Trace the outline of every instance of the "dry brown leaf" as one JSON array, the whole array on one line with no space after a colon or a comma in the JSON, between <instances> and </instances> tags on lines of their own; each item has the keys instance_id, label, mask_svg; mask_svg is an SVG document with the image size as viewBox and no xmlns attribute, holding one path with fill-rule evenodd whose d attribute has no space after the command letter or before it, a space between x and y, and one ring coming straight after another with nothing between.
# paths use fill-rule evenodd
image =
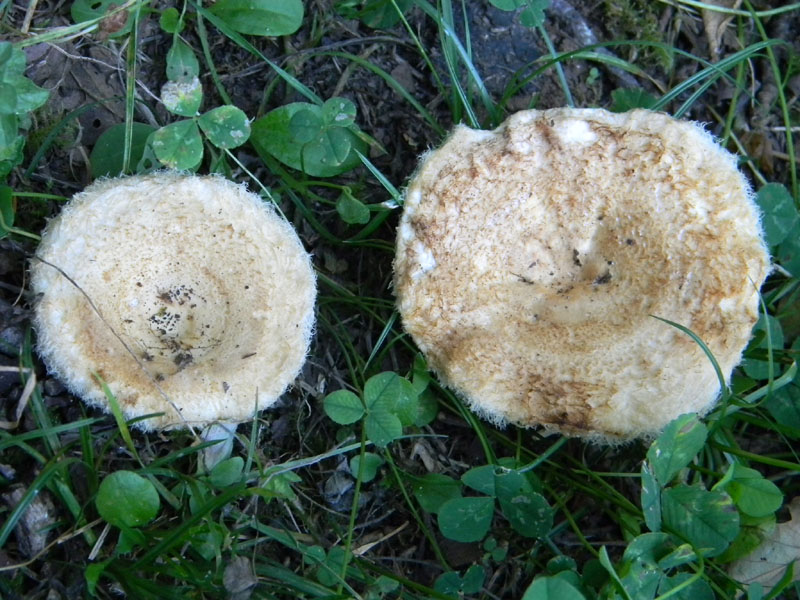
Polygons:
<instances>
[{"instance_id":1,"label":"dry brown leaf","mask_svg":"<svg viewBox=\"0 0 800 600\"><path fill-rule=\"evenodd\" d=\"M702 11L704 26L710 49L710 53L712 60L716 60L719 55L721 47L721 42L725 29L731 21L733 16L729 14L709 9L703 9ZM706 0L706 4L733 9L738 9L742 0Z\"/></svg>"},{"instance_id":2,"label":"dry brown leaf","mask_svg":"<svg viewBox=\"0 0 800 600\"><path fill-rule=\"evenodd\" d=\"M774 173L774 145L771 138L763 131L751 131L743 134L741 139L747 153L757 164L758 168L768 177Z\"/></svg>"},{"instance_id":3,"label":"dry brown leaf","mask_svg":"<svg viewBox=\"0 0 800 600\"><path fill-rule=\"evenodd\" d=\"M730 576L741 583L748 585L757 582L761 583L766 594L782 577L788 565L800 559L800 497L794 497L789 506L791 520L777 525L770 535L752 552L747 556L731 563L728 570ZM795 566L794 581L800 580L800 570Z\"/></svg>"},{"instance_id":4,"label":"dry brown leaf","mask_svg":"<svg viewBox=\"0 0 800 600\"><path fill-rule=\"evenodd\" d=\"M223 583L226 590L230 594L229 598L232 600L248 600L258 582L251 563L247 557L239 556L230 561L225 568L223 576Z\"/></svg>"}]
</instances>

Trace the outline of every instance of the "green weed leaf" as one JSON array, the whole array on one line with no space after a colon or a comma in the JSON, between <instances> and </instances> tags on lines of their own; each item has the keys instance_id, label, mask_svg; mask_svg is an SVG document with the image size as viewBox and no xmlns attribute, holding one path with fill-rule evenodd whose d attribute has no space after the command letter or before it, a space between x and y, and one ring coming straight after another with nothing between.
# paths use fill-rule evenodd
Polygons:
<instances>
[{"instance_id":1,"label":"green weed leaf","mask_svg":"<svg viewBox=\"0 0 800 600\"><path fill-rule=\"evenodd\" d=\"M486 574L482 566L477 564L469 567L466 571L462 579L462 592L465 594L471 595L479 593L484 582Z\"/></svg>"},{"instance_id":2,"label":"green weed leaf","mask_svg":"<svg viewBox=\"0 0 800 600\"><path fill-rule=\"evenodd\" d=\"M637 599L653 598L664 575L662 561L668 560L675 548L671 535L663 533L647 533L638 536L630 542L624 553L620 568L621 582L630 597Z\"/></svg>"},{"instance_id":3,"label":"green weed leaf","mask_svg":"<svg viewBox=\"0 0 800 600\"><path fill-rule=\"evenodd\" d=\"M209 475L209 481L213 486L221 489L237 483L241 480L244 465L244 461L242 457L237 456L219 462L211 471Z\"/></svg>"},{"instance_id":4,"label":"green weed leaf","mask_svg":"<svg viewBox=\"0 0 800 600\"><path fill-rule=\"evenodd\" d=\"M197 125L193 120L182 120L166 126L153 133L152 146L158 160L173 169L186 170L196 167L202 159L203 153L203 145Z\"/></svg>"},{"instance_id":5,"label":"green weed leaf","mask_svg":"<svg viewBox=\"0 0 800 600\"><path fill-rule=\"evenodd\" d=\"M729 563L742 558L750 554L775 532L776 524L777 520L775 514L758 519L742 514L740 520L741 529L737 536L724 553L715 558L719 563Z\"/></svg>"},{"instance_id":6,"label":"green weed leaf","mask_svg":"<svg viewBox=\"0 0 800 600\"><path fill-rule=\"evenodd\" d=\"M125 123L119 123L110 127L97 139L90 155L91 171L93 179L107 176L116 177L122 174L123 164L123 152L125 141ZM130 157L130 165L136 166L143 156L148 137L155 129L149 124L134 122L132 130Z\"/></svg>"},{"instance_id":7,"label":"green weed leaf","mask_svg":"<svg viewBox=\"0 0 800 600\"><path fill-rule=\"evenodd\" d=\"M326 100L322 107L322 119L327 126L340 127L348 127L354 123L357 112L355 104L350 99L339 97L334 97Z\"/></svg>"},{"instance_id":8,"label":"green weed leaf","mask_svg":"<svg viewBox=\"0 0 800 600\"><path fill-rule=\"evenodd\" d=\"M800 431L800 385L794 382L776 391L764 401L763 405L777 422L787 427L790 427ZM790 437L796 438L797 436L786 434Z\"/></svg>"},{"instance_id":9,"label":"green weed leaf","mask_svg":"<svg viewBox=\"0 0 800 600\"><path fill-rule=\"evenodd\" d=\"M289 500L296 500L296 495L291 486L293 483L297 483L301 481L301 477L292 471L288 471L281 473L271 475L263 485L264 489L268 491L276 497Z\"/></svg>"},{"instance_id":10,"label":"green weed leaf","mask_svg":"<svg viewBox=\"0 0 800 600\"><path fill-rule=\"evenodd\" d=\"M190 537L190 542L193 549L206 560L210 561L221 555L222 545L225 539L224 529L216 523L209 522L192 529Z\"/></svg>"},{"instance_id":11,"label":"green weed leaf","mask_svg":"<svg viewBox=\"0 0 800 600\"><path fill-rule=\"evenodd\" d=\"M48 91L37 86L30 80L24 77L19 77L8 80L8 82L0 85L8 85L14 90L16 99L15 114L20 115L31 112L43 105L47 100L49 96Z\"/></svg>"},{"instance_id":12,"label":"green weed leaf","mask_svg":"<svg viewBox=\"0 0 800 600\"><path fill-rule=\"evenodd\" d=\"M658 532L661 528L661 489L648 462L644 460L641 470L641 504L645 522L651 532Z\"/></svg>"},{"instance_id":13,"label":"green weed leaf","mask_svg":"<svg viewBox=\"0 0 800 600\"><path fill-rule=\"evenodd\" d=\"M358 396L347 390L338 390L326 396L323 402L323 406L326 413L334 422L342 425L346 425L354 423L361 419L365 413L364 405Z\"/></svg>"},{"instance_id":14,"label":"green weed leaf","mask_svg":"<svg viewBox=\"0 0 800 600\"><path fill-rule=\"evenodd\" d=\"M96 499L96 507L101 517L109 523L121 528L139 527L148 523L159 513L160 501L157 491L150 481L131 471L122 470L109 474L100 484Z\"/></svg>"},{"instance_id":15,"label":"green weed leaf","mask_svg":"<svg viewBox=\"0 0 800 600\"><path fill-rule=\"evenodd\" d=\"M84 575L87 585L87 590L92 597L94 597L97 584L101 575L108 565L114 559L108 559L103 561L88 564L85 568Z\"/></svg>"},{"instance_id":16,"label":"green weed leaf","mask_svg":"<svg viewBox=\"0 0 800 600\"><path fill-rule=\"evenodd\" d=\"M495 475L496 467L493 465L483 465L468 470L462 475L461 480L465 485L483 494L494 497L496 495L495 482Z\"/></svg>"},{"instance_id":17,"label":"green weed leaf","mask_svg":"<svg viewBox=\"0 0 800 600\"><path fill-rule=\"evenodd\" d=\"M780 264L797 278L800 277L800 223L798 223L789 233L783 243L780 244L774 256Z\"/></svg>"},{"instance_id":18,"label":"green weed leaf","mask_svg":"<svg viewBox=\"0 0 800 600\"><path fill-rule=\"evenodd\" d=\"M152 145L157 129L149 135L145 143L141 158L136 164L136 173L147 173L162 167L156 155Z\"/></svg>"},{"instance_id":19,"label":"green weed leaf","mask_svg":"<svg viewBox=\"0 0 800 600\"><path fill-rule=\"evenodd\" d=\"M766 517L779 509L783 502L783 494L775 484L765 479L759 471L745 467L739 464L735 464L730 467L733 472L731 481L727 485L725 489L741 512L754 518Z\"/></svg>"},{"instance_id":20,"label":"green weed leaf","mask_svg":"<svg viewBox=\"0 0 800 600\"><path fill-rule=\"evenodd\" d=\"M379 405L390 412L396 412L399 407L402 411L403 406L416 400L416 392L410 382L396 373L388 371L376 375L368 379L364 387L364 400L368 410L375 410Z\"/></svg>"},{"instance_id":21,"label":"green weed leaf","mask_svg":"<svg viewBox=\"0 0 800 600\"><path fill-rule=\"evenodd\" d=\"M526 477L516 471L506 471L495 474L495 491L502 512L515 531L526 537L535 538L545 537L553 526L553 512L546 500L542 495L534 491Z\"/></svg>"},{"instance_id":22,"label":"green weed leaf","mask_svg":"<svg viewBox=\"0 0 800 600\"><path fill-rule=\"evenodd\" d=\"M25 143L25 137L21 135L16 135L17 127L17 117L12 115L5 117L0 114L0 181L4 181L7 176L23 159L23 150ZM10 136L3 135L9 131L4 129L7 124L13 132Z\"/></svg>"},{"instance_id":23,"label":"green weed leaf","mask_svg":"<svg viewBox=\"0 0 800 600\"><path fill-rule=\"evenodd\" d=\"M131 552L138 546L143 546L147 541L145 536L141 531L127 527L121 526L121 530L115 550L115 554L126 554Z\"/></svg>"},{"instance_id":24,"label":"green weed leaf","mask_svg":"<svg viewBox=\"0 0 800 600\"><path fill-rule=\"evenodd\" d=\"M323 120L318 111L306 109L302 109L294 113L290 119L289 124L289 132L297 143L304 144L309 143L322 133L323 125Z\"/></svg>"},{"instance_id":25,"label":"green weed leaf","mask_svg":"<svg viewBox=\"0 0 800 600\"><path fill-rule=\"evenodd\" d=\"M674 547L670 535L663 533L645 533L634 538L629 544L624 553L620 571L623 576L622 580L633 597L637 598L651 597L657 587L661 574L660 560L671 552Z\"/></svg>"},{"instance_id":26,"label":"green weed leaf","mask_svg":"<svg viewBox=\"0 0 800 600\"><path fill-rule=\"evenodd\" d=\"M526 0L489 0L490 4L499 9L505 11L515 11L526 3Z\"/></svg>"},{"instance_id":27,"label":"green weed leaf","mask_svg":"<svg viewBox=\"0 0 800 600\"><path fill-rule=\"evenodd\" d=\"M304 164L330 166L337 167L341 165L348 159L352 145L352 134L347 130L335 127L322 130L318 137L303 146L302 153Z\"/></svg>"},{"instance_id":28,"label":"green weed leaf","mask_svg":"<svg viewBox=\"0 0 800 600\"><path fill-rule=\"evenodd\" d=\"M527 589L522 597L522 600L585 600L585 596L571 584L563 578L558 576L546 576L536 578L533 582Z\"/></svg>"},{"instance_id":29,"label":"green weed leaf","mask_svg":"<svg viewBox=\"0 0 800 600\"><path fill-rule=\"evenodd\" d=\"M403 422L399 416L405 413L404 408L409 402L413 402L416 396L411 383L393 372L384 372L370 378L366 383L364 389L364 400L367 410L365 424L367 435L374 443L381 447L385 447L389 443L402 435Z\"/></svg>"},{"instance_id":30,"label":"green weed leaf","mask_svg":"<svg viewBox=\"0 0 800 600\"><path fill-rule=\"evenodd\" d=\"M416 482L413 487L413 493L420 505L426 512L434 514L438 513L442 505L449 500L462 497L461 492L462 486L460 482L448 476L437 473L428 473Z\"/></svg>"},{"instance_id":31,"label":"green weed leaf","mask_svg":"<svg viewBox=\"0 0 800 600\"><path fill-rule=\"evenodd\" d=\"M693 562L697 561L697 555L692 548L690 544L681 544L667 555L658 560L658 565L662 570L667 570Z\"/></svg>"},{"instance_id":32,"label":"green weed leaf","mask_svg":"<svg viewBox=\"0 0 800 600\"><path fill-rule=\"evenodd\" d=\"M403 427L398 417L379 406L379 408L371 410L368 414L365 420L365 425L367 436L373 443L380 447L385 447L395 439L401 436Z\"/></svg>"},{"instance_id":33,"label":"green weed leaf","mask_svg":"<svg viewBox=\"0 0 800 600\"><path fill-rule=\"evenodd\" d=\"M0 115L13 115L17 113L17 90L11 84L0 81Z\"/></svg>"},{"instance_id":34,"label":"green weed leaf","mask_svg":"<svg viewBox=\"0 0 800 600\"><path fill-rule=\"evenodd\" d=\"M218 148L227 149L238 147L247 141L251 133L249 121L245 113L237 107L229 105L224 105L211 110L201 116L198 121L199 125L211 143Z\"/></svg>"},{"instance_id":35,"label":"green weed leaf","mask_svg":"<svg viewBox=\"0 0 800 600\"><path fill-rule=\"evenodd\" d=\"M398 590L400 586L400 582L386 575L382 575L374 582L374 586L380 595L383 596L389 594Z\"/></svg>"},{"instance_id":36,"label":"green weed leaf","mask_svg":"<svg viewBox=\"0 0 800 600\"><path fill-rule=\"evenodd\" d=\"M370 212L366 205L356 198L348 191L343 191L339 197L336 204L336 209L343 221L349 224L366 224L370 218Z\"/></svg>"},{"instance_id":37,"label":"green weed leaf","mask_svg":"<svg viewBox=\"0 0 800 600\"><path fill-rule=\"evenodd\" d=\"M578 566L574 558L564 555L556 555L548 561L546 566L547 572L552 576L564 571L576 571Z\"/></svg>"},{"instance_id":38,"label":"green weed leaf","mask_svg":"<svg viewBox=\"0 0 800 600\"><path fill-rule=\"evenodd\" d=\"M11 43L6 41L0 41L0 80L4 80L10 77L24 75L25 67L26 60L24 54L20 50L18 53Z\"/></svg>"},{"instance_id":39,"label":"green weed leaf","mask_svg":"<svg viewBox=\"0 0 800 600\"><path fill-rule=\"evenodd\" d=\"M780 320L770 315L761 314L754 328L754 337L745 352L746 356L749 350L758 349L767 350L771 345L772 349L782 349L784 345L784 336ZM769 378L770 365L768 361L754 358L745 358L743 362L743 370L747 376L757 380L765 380ZM777 377L780 373L780 366L777 362L773 362L773 375ZM769 328L769 337L765 334Z\"/></svg>"},{"instance_id":40,"label":"green weed leaf","mask_svg":"<svg viewBox=\"0 0 800 600\"><path fill-rule=\"evenodd\" d=\"M463 497L449 500L440 507L438 514L438 522L441 533L449 539L460 542L475 542L481 540L489 530L493 516L494 506L494 499L489 497Z\"/></svg>"},{"instance_id":41,"label":"green weed leaf","mask_svg":"<svg viewBox=\"0 0 800 600\"><path fill-rule=\"evenodd\" d=\"M611 111L620 113L639 108L649 109L655 105L658 100L653 95L640 88L631 89L619 88L611 91L612 101Z\"/></svg>"},{"instance_id":42,"label":"green weed leaf","mask_svg":"<svg viewBox=\"0 0 800 600\"><path fill-rule=\"evenodd\" d=\"M180 19L180 12L174 7L169 7L162 12L159 18L159 25L163 31L170 34L179 33L184 29L184 23Z\"/></svg>"},{"instance_id":43,"label":"green weed leaf","mask_svg":"<svg viewBox=\"0 0 800 600\"><path fill-rule=\"evenodd\" d=\"M543 25L545 18L545 11L549 5L549 0L525 0L524 7L519 16L520 24L529 28L535 28Z\"/></svg>"},{"instance_id":44,"label":"green weed leaf","mask_svg":"<svg viewBox=\"0 0 800 600\"><path fill-rule=\"evenodd\" d=\"M0 81L0 114L9 115L14 115L17 111L17 95L15 87L8 83Z\"/></svg>"},{"instance_id":45,"label":"green weed leaf","mask_svg":"<svg viewBox=\"0 0 800 600\"><path fill-rule=\"evenodd\" d=\"M9 228L13 227L15 215L13 199L13 189L5 185L0 185L0 216L2 216L2 222L0 225L0 239L2 239L9 234Z\"/></svg>"},{"instance_id":46,"label":"green weed leaf","mask_svg":"<svg viewBox=\"0 0 800 600\"><path fill-rule=\"evenodd\" d=\"M28 113L43 105L49 96L48 91L38 87L24 76L26 60L24 53L3 40L0 44L0 181L4 180L7 176L23 159L23 150L26 138L18 132L22 123L28 121Z\"/></svg>"},{"instance_id":47,"label":"green weed leaf","mask_svg":"<svg viewBox=\"0 0 800 600\"><path fill-rule=\"evenodd\" d=\"M695 549L708 557L715 556L723 552L736 537L739 531L739 514L729 495L719 491L708 491L698 486L689 486L681 485L664 490L662 494L663 523L691 542Z\"/></svg>"},{"instance_id":48,"label":"green weed leaf","mask_svg":"<svg viewBox=\"0 0 800 600\"><path fill-rule=\"evenodd\" d=\"M668 597L677 600L714 600L716 597L710 586L702 579L696 579L695 581ZM659 597L664 595L693 577L692 573L677 573L676 575L662 578L658 590Z\"/></svg>"},{"instance_id":49,"label":"green weed leaf","mask_svg":"<svg viewBox=\"0 0 800 600\"><path fill-rule=\"evenodd\" d=\"M771 247L778 245L786 239L790 231L800 222L800 218L791 195L784 185L778 183L768 183L759 189L756 200L762 212L762 223L767 244Z\"/></svg>"},{"instance_id":50,"label":"green weed leaf","mask_svg":"<svg viewBox=\"0 0 800 600\"><path fill-rule=\"evenodd\" d=\"M458 572L452 571L446 572L439 576L434 583L434 589L443 594L460 597L466 594L468 595L477 594L481 588L485 579L485 573L482 566L478 565L473 565L468 568L463 577Z\"/></svg>"},{"instance_id":51,"label":"green weed leaf","mask_svg":"<svg viewBox=\"0 0 800 600\"><path fill-rule=\"evenodd\" d=\"M489 0L492 5L504 11L513 11L522 8L519 16L520 22L523 26L531 28L539 27L544 23L545 17L544 11L549 7L549 0Z\"/></svg>"},{"instance_id":52,"label":"green weed leaf","mask_svg":"<svg viewBox=\"0 0 800 600\"><path fill-rule=\"evenodd\" d=\"M199 63L192 48L178 38L173 44L167 54L166 75L169 80L174 82L187 83L200 75Z\"/></svg>"},{"instance_id":53,"label":"green weed leaf","mask_svg":"<svg viewBox=\"0 0 800 600\"><path fill-rule=\"evenodd\" d=\"M434 582L434 589L439 593L457 597L462 590L462 579L460 574L455 571L450 571L441 574Z\"/></svg>"},{"instance_id":54,"label":"green weed leaf","mask_svg":"<svg viewBox=\"0 0 800 600\"><path fill-rule=\"evenodd\" d=\"M353 477L358 477L360 470L363 482L371 482L376 476L379 468L383 465L384 461L382 457L374 453L366 452L362 455L356 455L351 458L349 462L350 471ZM363 469L360 467L363 459Z\"/></svg>"},{"instance_id":55,"label":"green weed leaf","mask_svg":"<svg viewBox=\"0 0 800 600\"><path fill-rule=\"evenodd\" d=\"M418 427L423 427L433 422L437 415L438 411L438 401L435 395L430 389L427 389L417 396L417 413L413 424Z\"/></svg>"},{"instance_id":56,"label":"green weed leaf","mask_svg":"<svg viewBox=\"0 0 800 600\"><path fill-rule=\"evenodd\" d=\"M309 175L316 177L331 177L345 172L361 164L357 152L366 153L366 143L346 128L338 127L324 127L317 137L308 142L300 142L292 135L291 120L297 112L307 110L313 112L322 120L322 109L314 104L299 102L288 104L275 109L253 122L251 141L259 155L273 157L292 168L302 170ZM343 159L341 152L349 142L349 150ZM331 136L330 131L338 132Z\"/></svg>"},{"instance_id":57,"label":"green weed leaf","mask_svg":"<svg viewBox=\"0 0 800 600\"><path fill-rule=\"evenodd\" d=\"M344 549L338 546L334 546L329 550L323 563L319 565L316 575L319 582L329 587L334 586L340 582L340 574L343 568L348 555Z\"/></svg>"},{"instance_id":58,"label":"green weed leaf","mask_svg":"<svg viewBox=\"0 0 800 600\"><path fill-rule=\"evenodd\" d=\"M651 466L656 479L662 487L667 485L681 470L687 466L704 445L707 435L707 429L699 420L695 414L686 414L677 418L667 425L663 432L651 445L647 453L647 458Z\"/></svg>"},{"instance_id":59,"label":"green weed leaf","mask_svg":"<svg viewBox=\"0 0 800 600\"><path fill-rule=\"evenodd\" d=\"M17 139L18 135L19 120L16 115L10 114L0 114L0 158L4 159L8 157L8 147Z\"/></svg>"},{"instance_id":60,"label":"green weed leaf","mask_svg":"<svg viewBox=\"0 0 800 600\"><path fill-rule=\"evenodd\" d=\"M356 11L349 11L345 9L340 9L340 14L344 14L348 18L358 18L369 27L376 29L385 29L390 28L400 20L400 15L406 11L411 7L413 0L370 0L363 3L363 9Z\"/></svg>"},{"instance_id":61,"label":"green weed leaf","mask_svg":"<svg viewBox=\"0 0 800 600\"><path fill-rule=\"evenodd\" d=\"M299 0L219 0L209 8L210 12L218 17L234 30L244 34L264 36L280 36L295 33L302 23L303 15L303 3Z\"/></svg>"},{"instance_id":62,"label":"green weed leaf","mask_svg":"<svg viewBox=\"0 0 800 600\"><path fill-rule=\"evenodd\" d=\"M203 90L200 81L197 77L194 77L185 82L169 81L162 86L161 91L161 99L166 109L176 115L187 117L193 117L198 113L203 99Z\"/></svg>"}]
</instances>

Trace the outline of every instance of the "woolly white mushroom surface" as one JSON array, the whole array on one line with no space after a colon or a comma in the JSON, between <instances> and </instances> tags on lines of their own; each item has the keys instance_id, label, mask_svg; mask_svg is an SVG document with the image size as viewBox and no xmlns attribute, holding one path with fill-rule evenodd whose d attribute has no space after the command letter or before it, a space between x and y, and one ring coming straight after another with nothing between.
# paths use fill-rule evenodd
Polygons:
<instances>
[{"instance_id":1,"label":"woolly white mushroom surface","mask_svg":"<svg viewBox=\"0 0 800 600\"><path fill-rule=\"evenodd\" d=\"M98 374L109 386L127 418L156 413L164 414L139 423L144 429L201 425L215 421L236 422L251 418L255 411L270 406L296 377L305 359L313 326L315 281L309 257L291 226L259 197L220 177L203 177L164 172L158 174L100 181L78 194L48 226L32 266L32 289L39 297L35 310L38 350L48 366L74 393L93 405L107 407L107 398L93 374Z\"/></svg>"},{"instance_id":2,"label":"woolly white mushroom surface","mask_svg":"<svg viewBox=\"0 0 800 600\"><path fill-rule=\"evenodd\" d=\"M724 150L700 126L643 110L617 115L597 108L517 112L492 133L459 126L440 149L426 155L409 185L397 240L394 284L404 325L444 382L463 396L476 411L496 422L536 425L570 434L612 440L653 435L680 413L709 411L721 389L712 363L690 337L654 316L676 322L695 332L711 349L726 378L740 359L758 315L758 290L770 268L750 187L737 169L735 157Z\"/></svg>"}]
</instances>

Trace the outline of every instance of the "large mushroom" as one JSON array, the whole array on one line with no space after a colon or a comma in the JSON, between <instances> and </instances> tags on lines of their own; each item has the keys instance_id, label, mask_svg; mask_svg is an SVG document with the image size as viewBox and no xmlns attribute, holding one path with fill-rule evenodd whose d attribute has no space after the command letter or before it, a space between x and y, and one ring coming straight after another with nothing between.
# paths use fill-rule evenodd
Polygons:
<instances>
[{"instance_id":1,"label":"large mushroom","mask_svg":"<svg viewBox=\"0 0 800 600\"><path fill-rule=\"evenodd\" d=\"M235 423L250 419L256 411L272 405L296 377L305 359L314 320L315 282L310 260L294 230L272 207L246 189L217 176L203 177L170 172L99 181L74 197L57 218L49 222L32 266L31 288L38 297L34 311L39 351L48 367L74 393L92 405L107 408L108 402L100 380L107 384L127 419L152 415L136 423L143 429L203 426L216 422Z\"/></svg>"},{"instance_id":2,"label":"large mushroom","mask_svg":"<svg viewBox=\"0 0 800 600\"><path fill-rule=\"evenodd\" d=\"M758 290L771 268L752 192L735 161L701 126L642 109L619 115L599 109L564 109L518 112L492 132L458 126L441 148L426 155L408 186L397 241L395 288L404 325L441 379L465 399L473 409L493 421L535 425L573 435L614 441L654 435L679 413L708 411L720 393L720 382L711 361L691 337L655 316L687 327L708 345L726 378L738 363L758 315Z\"/></svg>"}]
</instances>

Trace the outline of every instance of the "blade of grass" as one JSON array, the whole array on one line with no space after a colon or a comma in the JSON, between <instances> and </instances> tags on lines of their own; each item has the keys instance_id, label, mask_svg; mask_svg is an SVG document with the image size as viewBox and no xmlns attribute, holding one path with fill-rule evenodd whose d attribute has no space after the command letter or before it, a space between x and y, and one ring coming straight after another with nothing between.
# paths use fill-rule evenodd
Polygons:
<instances>
[{"instance_id":1,"label":"blade of grass","mask_svg":"<svg viewBox=\"0 0 800 600\"><path fill-rule=\"evenodd\" d=\"M51 479L58 476L62 469L79 461L75 458L68 458L58 457L51 460L42 470L30 484L20 500L17 504L11 511L0 529L0 548L3 547L9 536L33 501L42 490L49 483Z\"/></svg>"},{"instance_id":2,"label":"blade of grass","mask_svg":"<svg viewBox=\"0 0 800 600\"><path fill-rule=\"evenodd\" d=\"M536 28L546 45L549 55L556 61L555 66L559 82L565 97L565 102L567 106L574 107L574 101L560 60L555 60L558 56L549 34L543 24L538 24Z\"/></svg>"},{"instance_id":3,"label":"blade of grass","mask_svg":"<svg viewBox=\"0 0 800 600\"><path fill-rule=\"evenodd\" d=\"M234 104L221 81L211 54L206 27L202 15L198 14L197 19L197 32L201 45L204 58L213 82L218 92L224 103L230 105Z\"/></svg>"},{"instance_id":4,"label":"blade of grass","mask_svg":"<svg viewBox=\"0 0 800 600\"><path fill-rule=\"evenodd\" d=\"M134 457L141 467L145 467L139 456L132 438L124 416L120 408L115 396L101 376L93 371L92 375L100 385L105 395L109 405L109 408L114 418L120 433L130 453Z\"/></svg>"},{"instance_id":5,"label":"blade of grass","mask_svg":"<svg viewBox=\"0 0 800 600\"><path fill-rule=\"evenodd\" d=\"M125 124L122 168L122 172L125 173L129 171L133 138L134 106L137 74L137 61L140 7L138 3L133 11L133 25L127 49L126 64Z\"/></svg>"},{"instance_id":6,"label":"blade of grass","mask_svg":"<svg viewBox=\"0 0 800 600\"><path fill-rule=\"evenodd\" d=\"M785 139L790 171L792 194L797 205L800 206L800 185L797 174L797 162L792 129L793 124L788 103L786 97L779 66L772 45L767 45L766 50L769 64L775 79L781 113L785 130ZM763 42L773 41L768 36L760 17L755 15L755 11L750 0L746 0L745 5L753 16L753 20Z\"/></svg>"}]
</instances>

